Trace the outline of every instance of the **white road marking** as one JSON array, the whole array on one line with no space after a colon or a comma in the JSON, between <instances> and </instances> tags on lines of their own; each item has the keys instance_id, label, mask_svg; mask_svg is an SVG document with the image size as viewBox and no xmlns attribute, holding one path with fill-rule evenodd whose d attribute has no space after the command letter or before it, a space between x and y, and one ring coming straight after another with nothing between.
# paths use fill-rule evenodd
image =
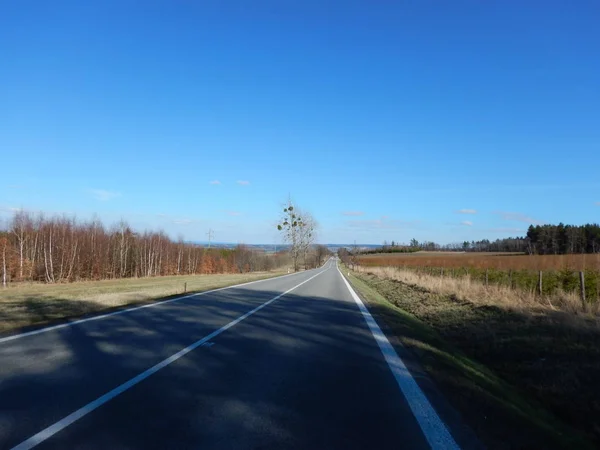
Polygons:
<instances>
[{"instance_id":1,"label":"white road marking","mask_svg":"<svg viewBox=\"0 0 600 450\"><path fill-rule=\"evenodd\" d=\"M433 450L450 449L459 450L459 447L429 401L416 382L403 362L362 301L336 265L339 273L359 308L369 328L381 351L425 437L427 441Z\"/></svg>"},{"instance_id":2,"label":"white road marking","mask_svg":"<svg viewBox=\"0 0 600 450\"><path fill-rule=\"evenodd\" d=\"M230 328L309 281L320 275L327 270L326 268L297 285L262 304L219 329L213 332L138 375L84 406L36 434L11 449L14 450L27 450L32 448L43 442L57 433L129 389L152 375L220 334Z\"/></svg>"},{"instance_id":3,"label":"white road marking","mask_svg":"<svg viewBox=\"0 0 600 450\"><path fill-rule=\"evenodd\" d=\"M133 307L113 312L90 317L52 326L14 335L7 336L0 339L0 344L17 339L40 334L72 326L91 321L98 320L135 311L140 309L153 307L179 301L188 298L201 296L224 290L236 288L270 280L284 278L290 276L297 275L299 272L288 275L285 275L258 280L240 284L182 296L166 300L151 303L140 306Z\"/></svg>"}]
</instances>

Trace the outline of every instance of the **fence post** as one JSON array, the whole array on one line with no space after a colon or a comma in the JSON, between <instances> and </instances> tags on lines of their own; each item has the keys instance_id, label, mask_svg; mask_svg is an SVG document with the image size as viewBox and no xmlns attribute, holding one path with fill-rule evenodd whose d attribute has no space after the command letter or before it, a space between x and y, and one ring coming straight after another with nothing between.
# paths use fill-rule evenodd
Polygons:
<instances>
[{"instance_id":1,"label":"fence post","mask_svg":"<svg viewBox=\"0 0 600 450\"><path fill-rule=\"evenodd\" d=\"M444 273L444 269L445 268L441 267L440 272L440 276L443 277Z\"/></svg>"},{"instance_id":2,"label":"fence post","mask_svg":"<svg viewBox=\"0 0 600 450\"><path fill-rule=\"evenodd\" d=\"M584 311L588 310L587 309L586 295L585 288L585 275L583 271L579 271L580 287L580 291L581 299Z\"/></svg>"},{"instance_id":3,"label":"fence post","mask_svg":"<svg viewBox=\"0 0 600 450\"><path fill-rule=\"evenodd\" d=\"M512 269L510 269L509 272L509 286L512 290Z\"/></svg>"},{"instance_id":4,"label":"fence post","mask_svg":"<svg viewBox=\"0 0 600 450\"><path fill-rule=\"evenodd\" d=\"M539 273L538 288L539 295L542 295L543 289L543 273L540 269Z\"/></svg>"},{"instance_id":5,"label":"fence post","mask_svg":"<svg viewBox=\"0 0 600 450\"><path fill-rule=\"evenodd\" d=\"M485 284L486 288L488 287L489 283L489 269L486 268L485 277Z\"/></svg>"},{"instance_id":6,"label":"fence post","mask_svg":"<svg viewBox=\"0 0 600 450\"><path fill-rule=\"evenodd\" d=\"M187 291L187 282L184 282L184 293L188 292Z\"/></svg>"}]
</instances>

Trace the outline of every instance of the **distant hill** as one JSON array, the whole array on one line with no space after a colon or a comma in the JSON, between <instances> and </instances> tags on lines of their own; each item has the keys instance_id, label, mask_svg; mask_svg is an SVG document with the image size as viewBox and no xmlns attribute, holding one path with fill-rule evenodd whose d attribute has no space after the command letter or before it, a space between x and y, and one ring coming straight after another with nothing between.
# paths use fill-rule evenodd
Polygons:
<instances>
[{"instance_id":1,"label":"distant hill","mask_svg":"<svg viewBox=\"0 0 600 450\"><path fill-rule=\"evenodd\" d=\"M336 252L341 248L351 249L355 247L360 250L367 250L381 247L381 245L373 244L322 244L332 252ZM289 245L279 244L243 244L247 247L263 251L267 253L273 253L285 249L289 249ZM210 246L214 248L223 248L232 249L239 245L238 243L216 242L211 242ZM206 241L195 241L194 244L205 246L210 244Z\"/></svg>"},{"instance_id":2,"label":"distant hill","mask_svg":"<svg viewBox=\"0 0 600 450\"><path fill-rule=\"evenodd\" d=\"M242 244L251 249L261 250L267 253L274 253L281 250L290 248L289 246L281 244ZM236 243L220 242L211 242L209 247L216 248L221 248L232 249L236 247L241 244ZM210 244L206 241L195 241L194 244L200 245L207 248Z\"/></svg>"}]
</instances>

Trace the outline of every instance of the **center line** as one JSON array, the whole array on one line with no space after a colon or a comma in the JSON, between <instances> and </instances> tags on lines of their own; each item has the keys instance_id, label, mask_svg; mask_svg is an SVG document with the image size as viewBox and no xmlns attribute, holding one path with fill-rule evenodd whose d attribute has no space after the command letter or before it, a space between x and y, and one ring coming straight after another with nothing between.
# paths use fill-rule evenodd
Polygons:
<instances>
[{"instance_id":1,"label":"center line","mask_svg":"<svg viewBox=\"0 0 600 450\"><path fill-rule=\"evenodd\" d=\"M129 389L203 344L257 312L287 294L318 276L329 269L325 269L281 294L278 295L208 335L176 353L152 367L77 410L17 445L11 450L27 450L32 448L43 442L57 433Z\"/></svg>"}]
</instances>

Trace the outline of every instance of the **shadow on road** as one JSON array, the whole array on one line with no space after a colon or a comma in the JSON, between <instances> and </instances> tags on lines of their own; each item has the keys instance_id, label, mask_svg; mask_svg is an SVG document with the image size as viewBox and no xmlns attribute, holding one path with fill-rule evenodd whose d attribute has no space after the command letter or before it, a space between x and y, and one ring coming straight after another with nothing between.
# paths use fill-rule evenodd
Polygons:
<instances>
[{"instance_id":1,"label":"shadow on road","mask_svg":"<svg viewBox=\"0 0 600 450\"><path fill-rule=\"evenodd\" d=\"M290 293L214 338L210 344L198 348L117 397L44 443L44 448L84 447L91 448L358 448L397 448L399 438L413 443L414 448L424 448L424 440L354 302L294 295ZM275 296L281 292L236 288L225 291L152 307L0 344L0 448L10 448Z\"/></svg>"}]
</instances>

